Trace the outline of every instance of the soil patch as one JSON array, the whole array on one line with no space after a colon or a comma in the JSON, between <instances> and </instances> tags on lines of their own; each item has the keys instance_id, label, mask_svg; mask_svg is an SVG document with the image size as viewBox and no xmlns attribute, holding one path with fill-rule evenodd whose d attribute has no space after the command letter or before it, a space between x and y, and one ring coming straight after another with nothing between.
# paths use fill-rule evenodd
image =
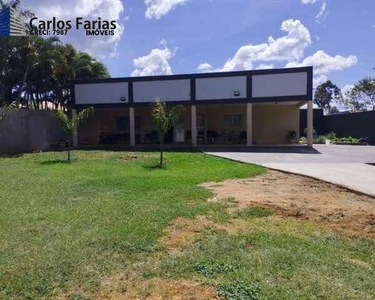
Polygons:
<instances>
[{"instance_id":1,"label":"soil patch","mask_svg":"<svg viewBox=\"0 0 375 300\"><path fill-rule=\"evenodd\" d=\"M219 224L207 219L205 216L200 216L193 220L189 219L179 218L174 221L173 225L166 229L165 234L161 239L162 244L164 244L167 254L177 254L182 253L183 247L191 244L194 240L196 235L200 233L204 228L208 228L212 229L225 231L229 233L233 233L234 229L224 225Z\"/></svg>"},{"instance_id":2,"label":"soil patch","mask_svg":"<svg viewBox=\"0 0 375 300\"><path fill-rule=\"evenodd\" d=\"M287 174L270 170L268 172L260 176L248 179L240 180L229 180L219 183L205 183L202 186L213 191L216 196L209 200L214 202L233 197L237 201L238 209L243 209L254 206L258 206L272 208L279 214L300 219L318 222L328 227L337 229L349 235L358 235L375 238L375 199L368 196L360 195L356 194L345 189L331 184L297 175Z\"/></svg>"},{"instance_id":3,"label":"soil patch","mask_svg":"<svg viewBox=\"0 0 375 300\"><path fill-rule=\"evenodd\" d=\"M159 278L148 279L148 280L139 278L133 274L120 274L107 279L103 281L103 286L98 294L86 293L73 293L69 295L61 296L57 298L58 300L83 299L110 300L162 300L166 299L177 300L206 300L219 299L214 288L202 285L196 282L184 279L178 280L163 279Z\"/></svg>"}]
</instances>

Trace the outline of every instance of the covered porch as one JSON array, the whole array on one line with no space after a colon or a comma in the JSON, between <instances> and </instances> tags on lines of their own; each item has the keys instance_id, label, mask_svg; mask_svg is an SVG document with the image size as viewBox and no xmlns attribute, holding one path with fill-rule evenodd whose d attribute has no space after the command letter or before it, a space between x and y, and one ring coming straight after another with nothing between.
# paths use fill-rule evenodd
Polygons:
<instances>
[{"instance_id":1,"label":"covered porch","mask_svg":"<svg viewBox=\"0 0 375 300\"><path fill-rule=\"evenodd\" d=\"M312 147L313 132L312 115L312 102L294 101L286 102L241 103L233 104L201 104L185 106L185 112L164 139L168 147L202 147L221 147L292 146L297 145L301 134L299 130L299 110L302 105L308 104L308 127L307 134L308 146ZM87 123L81 126L74 136L74 144L82 146L94 146L98 145L138 147L156 145L160 143L159 135L152 121L151 106L139 106L126 108L102 108L96 109L94 117ZM294 142L290 141L287 136L292 130L297 134Z\"/></svg>"}]
</instances>

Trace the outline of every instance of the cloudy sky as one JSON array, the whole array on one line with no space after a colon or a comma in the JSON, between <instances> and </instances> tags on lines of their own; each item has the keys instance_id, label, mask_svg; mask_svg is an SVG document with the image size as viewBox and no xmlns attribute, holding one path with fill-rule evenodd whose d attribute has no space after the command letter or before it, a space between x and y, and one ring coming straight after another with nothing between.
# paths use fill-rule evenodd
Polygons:
<instances>
[{"instance_id":1,"label":"cloudy sky","mask_svg":"<svg viewBox=\"0 0 375 300\"><path fill-rule=\"evenodd\" d=\"M114 77L193 73L200 72L226 71L305 66L314 65L315 85L329 78L343 88L366 76L375 76L375 51L375 1L369 0L181 0L22 0L22 6L30 8L39 18L50 18L54 16L63 19L79 17L117 20L120 25L115 36L110 38L86 37L80 32L73 31L65 40L73 44L79 49L89 52L105 63Z\"/></svg>"}]
</instances>

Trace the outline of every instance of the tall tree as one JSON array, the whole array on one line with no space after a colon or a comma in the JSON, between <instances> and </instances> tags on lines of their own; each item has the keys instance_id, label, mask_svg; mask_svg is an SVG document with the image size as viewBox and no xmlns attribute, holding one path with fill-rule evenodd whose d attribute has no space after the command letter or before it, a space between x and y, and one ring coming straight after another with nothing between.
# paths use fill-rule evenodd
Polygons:
<instances>
[{"instance_id":1,"label":"tall tree","mask_svg":"<svg viewBox=\"0 0 375 300\"><path fill-rule=\"evenodd\" d=\"M340 89L334 84L329 80L324 83L318 86L315 92L314 103L318 105L319 108L325 109L327 110L331 108L331 102L335 100L340 102L342 98L342 94Z\"/></svg>"},{"instance_id":2,"label":"tall tree","mask_svg":"<svg viewBox=\"0 0 375 300\"><path fill-rule=\"evenodd\" d=\"M16 101L24 107L39 109L59 109L68 110L71 105L70 84L73 79L91 79L108 78L110 75L106 67L100 62L87 53L76 51L73 46L61 43L57 37L45 38L34 36L27 36L23 37L6 37L0 38L0 107ZM27 19L34 15L31 11L21 9L21 0L0 0L0 8L12 7L17 10Z\"/></svg>"},{"instance_id":3,"label":"tall tree","mask_svg":"<svg viewBox=\"0 0 375 300\"><path fill-rule=\"evenodd\" d=\"M110 77L109 73L106 67L87 53L78 52L70 45L61 43L59 39L55 37L44 39L40 37L32 36L25 37L13 37L4 39L4 44L1 40L0 47L0 104L8 104L16 100L25 107L32 107L38 109L43 108L43 102L45 109L51 108L68 110L71 104L70 87L71 81L75 79L97 79ZM49 103L52 105L45 105Z\"/></svg>"},{"instance_id":4,"label":"tall tree","mask_svg":"<svg viewBox=\"0 0 375 300\"><path fill-rule=\"evenodd\" d=\"M165 136L172 127L175 122L180 118L185 109L182 105L175 106L169 110L168 109L165 102L160 100L160 98L156 98L155 102L152 107L152 115L153 121L157 129L159 134L160 144L160 161L159 165L162 166L163 164L163 153Z\"/></svg>"},{"instance_id":5,"label":"tall tree","mask_svg":"<svg viewBox=\"0 0 375 300\"><path fill-rule=\"evenodd\" d=\"M356 110L366 110L369 108L375 111L375 78L368 77L363 79L356 83L352 89L348 92L347 99L346 104L347 104Z\"/></svg>"},{"instance_id":6,"label":"tall tree","mask_svg":"<svg viewBox=\"0 0 375 300\"><path fill-rule=\"evenodd\" d=\"M340 112L336 106L331 107L328 111L328 115L330 115L339 114Z\"/></svg>"}]
</instances>

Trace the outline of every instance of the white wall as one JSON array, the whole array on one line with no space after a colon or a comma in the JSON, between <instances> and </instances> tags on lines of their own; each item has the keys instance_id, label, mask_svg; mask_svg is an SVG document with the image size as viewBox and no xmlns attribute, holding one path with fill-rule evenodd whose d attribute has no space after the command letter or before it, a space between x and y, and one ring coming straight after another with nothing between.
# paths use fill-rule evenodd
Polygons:
<instances>
[{"instance_id":1,"label":"white wall","mask_svg":"<svg viewBox=\"0 0 375 300\"><path fill-rule=\"evenodd\" d=\"M196 100L213 100L226 99L237 98L241 99L246 98L247 94L247 80L245 75L240 77L230 77L212 78L208 78L196 79ZM240 96L235 98L234 91L240 91Z\"/></svg>"},{"instance_id":2,"label":"white wall","mask_svg":"<svg viewBox=\"0 0 375 300\"><path fill-rule=\"evenodd\" d=\"M271 97L294 96L298 96L307 95L307 72L300 72L298 73L286 73L282 74L260 75L254 75L252 78L252 96L255 98Z\"/></svg>"},{"instance_id":3,"label":"white wall","mask_svg":"<svg viewBox=\"0 0 375 300\"><path fill-rule=\"evenodd\" d=\"M126 103L129 101L128 86L128 82L122 82L120 83L107 83L85 84L79 84L75 85L75 94L76 104L105 104L122 103ZM121 102L121 97L126 97L126 102Z\"/></svg>"},{"instance_id":4,"label":"white wall","mask_svg":"<svg viewBox=\"0 0 375 300\"><path fill-rule=\"evenodd\" d=\"M138 82L133 82L134 101L135 103L154 102L157 97L166 102L175 101L190 101L190 79L185 79L181 80L173 80Z\"/></svg>"}]
</instances>

